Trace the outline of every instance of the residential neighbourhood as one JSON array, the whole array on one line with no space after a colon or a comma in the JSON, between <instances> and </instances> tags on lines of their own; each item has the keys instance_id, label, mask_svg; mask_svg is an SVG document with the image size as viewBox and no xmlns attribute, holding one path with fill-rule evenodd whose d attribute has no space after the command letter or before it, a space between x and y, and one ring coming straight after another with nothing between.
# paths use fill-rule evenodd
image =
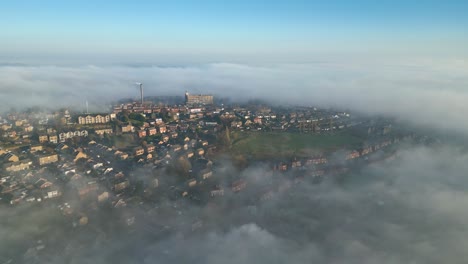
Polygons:
<instances>
[{"instance_id":1,"label":"residential neighbourhood","mask_svg":"<svg viewBox=\"0 0 468 264\"><path fill-rule=\"evenodd\" d=\"M368 119L356 117L347 112L306 107L272 108L265 104L217 105L211 102L212 98L203 96L184 104L168 105L132 102L114 105L109 113L89 114L75 113L66 109L58 111L10 112L0 117L0 202L9 206L36 205L54 205L72 226L84 226L96 224L93 216L100 213L100 207L125 212L124 225L130 227L142 217L126 212L139 200L138 206L154 206L163 210L190 210L190 204L210 208L216 205L219 210L231 210L240 204L254 205L258 203L264 203L304 182L319 183L325 178L345 174L355 167L392 158L397 154L395 144L414 139L413 133L394 131L391 120ZM204 228L204 216L184 219L190 225L167 223L161 230L186 230L190 233ZM254 167L262 167L262 175L253 176L245 172ZM233 166L237 174L226 174L226 166ZM285 146L293 146L297 149L286 149Z\"/></svg>"},{"instance_id":2,"label":"residential neighbourhood","mask_svg":"<svg viewBox=\"0 0 468 264\"><path fill-rule=\"evenodd\" d=\"M235 133L273 133L324 134L337 133L342 130L361 130L370 135L377 135L360 147L341 151L342 159L348 161L364 158L411 135L384 137L391 132L391 123L373 125L372 121L353 118L350 113L301 107L273 109L266 105L214 105L211 97L198 96L194 99L186 98L186 104L170 105L131 103L115 105L110 113L90 114L74 114L66 109L54 112L23 113L13 112L1 117L2 146L0 151L2 163L2 200L9 201L12 205L28 201L43 201L45 197L51 198L48 192L60 190L52 196L59 197L69 180L89 178L96 196L106 193L116 195L130 189L139 179L130 177L135 168L141 167L148 171L163 172L144 183L163 181L168 170L177 175L182 175L188 183L180 187L180 195L187 196L195 186L211 196L219 196L227 187L238 193L248 184L243 179L235 179L225 187L216 183L216 173L212 164L217 162L217 155L227 151L226 142ZM314 175L322 175L332 167L327 167L329 153L324 152L305 157L292 157L282 160L274 159L265 161L272 171L284 172L306 168ZM29 185L33 181L45 180L47 184ZM117 196L110 195L108 199L123 200ZM34 186L40 186L41 193L36 192ZM253 165L257 160L249 160Z\"/></svg>"}]
</instances>

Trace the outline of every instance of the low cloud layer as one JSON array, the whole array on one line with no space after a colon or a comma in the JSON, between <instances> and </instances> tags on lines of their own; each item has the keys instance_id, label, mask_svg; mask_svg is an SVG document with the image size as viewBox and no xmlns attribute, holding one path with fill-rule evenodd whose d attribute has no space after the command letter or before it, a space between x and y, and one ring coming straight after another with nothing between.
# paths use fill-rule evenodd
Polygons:
<instances>
[{"instance_id":1,"label":"low cloud layer","mask_svg":"<svg viewBox=\"0 0 468 264\"><path fill-rule=\"evenodd\" d=\"M27 241L31 246L35 247L38 234L47 234L52 238L45 243L60 245L65 250L51 251L46 257L36 258L33 250L29 250L21 259L27 263L45 262L52 263L275 263L412 263L416 264L441 263L465 263L467 258L468 234L467 211L468 201L467 186L468 156L465 152L446 146L433 147L412 147L402 151L396 160L372 165L338 180L327 179L321 184L312 185L306 184L295 185L290 192L275 195L272 199L246 207L235 208L225 215L212 214L207 221L215 225L208 230L184 236L174 233L164 238L154 239L139 218L133 235L101 234L92 228L61 233L62 218L47 210L38 211L25 208L1 208L0 233L5 239L0 246L10 249L1 253L8 256L16 243ZM206 214L206 209L193 207L192 211L183 213L189 215ZM263 168L254 168L244 172L258 174ZM154 215L153 221L159 222L166 215ZM114 220L120 217L114 214Z\"/></svg>"},{"instance_id":2,"label":"low cloud layer","mask_svg":"<svg viewBox=\"0 0 468 264\"><path fill-rule=\"evenodd\" d=\"M187 236L173 232L167 237L155 239L139 222L133 236L100 233L91 228L71 229L70 224L54 208L0 207L0 236L6 238L0 244L0 262L17 255L25 263L231 263L394 263L465 263L468 258L467 189L468 156L465 151L448 146L410 147L400 152L398 160L372 165L337 181L331 179L317 185L297 185L289 192L254 206L233 209L228 215L210 214L208 209L195 207L186 212L191 222L199 213L208 217L208 230ZM95 110L103 109L97 104L124 97L137 97L138 91L133 82L142 81L148 95L182 95L186 89L194 93L209 93L238 100L261 98L279 104L296 104L346 108L369 114L387 114L418 125L468 134L468 126L465 115L468 111L468 67L465 61L414 61L410 62L322 63L267 65L213 64L183 67L69 66L0 66L0 95L3 99L1 111L12 107L21 108L27 105L66 106L82 109L87 99ZM242 174L252 180L263 175L265 168L256 167L245 170ZM43 236L49 237L45 256L37 257L35 250ZM186 216L154 215L154 221L174 222L184 220ZM231 167L227 166L222 176L238 173ZM126 217L115 213L109 223ZM54 245L64 250L56 251L50 250Z\"/></svg>"},{"instance_id":3,"label":"low cloud layer","mask_svg":"<svg viewBox=\"0 0 468 264\"><path fill-rule=\"evenodd\" d=\"M250 65L220 63L181 67L168 67L144 66L140 67L110 66L0 66L0 94L2 98L2 111L14 107L19 108L30 105L57 106L70 106L83 111L86 99L90 102L92 109L103 110L103 102L126 97L138 97L138 91L134 84L135 81L143 82L147 95L182 95L185 90L195 93L209 93L238 100L264 99L280 104L315 105L325 107L333 106L373 114L387 114L422 125L468 133L465 114L468 113L468 66L465 60L433 60L393 61L339 62L322 62L303 64Z\"/></svg>"},{"instance_id":4,"label":"low cloud layer","mask_svg":"<svg viewBox=\"0 0 468 264\"><path fill-rule=\"evenodd\" d=\"M427 148L423 147L404 150L397 161L371 166L358 173L351 175L340 184L328 180L324 184L296 186L293 192L257 206L255 216L256 222L233 228L224 233L214 233L190 239L176 239L164 241L150 247L146 262L211 263L374 263L464 263L468 256L466 251L468 231L467 217L468 195L465 190L468 183L464 173L467 169L468 154L447 147L435 148Z\"/></svg>"}]
</instances>

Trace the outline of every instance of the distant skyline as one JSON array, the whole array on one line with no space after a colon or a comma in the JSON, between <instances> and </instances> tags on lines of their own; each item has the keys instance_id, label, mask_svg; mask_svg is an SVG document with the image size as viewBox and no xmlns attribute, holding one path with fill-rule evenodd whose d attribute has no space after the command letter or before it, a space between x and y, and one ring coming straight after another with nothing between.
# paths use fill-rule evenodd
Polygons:
<instances>
[{"instance_id":1,"label":"distant skyline","mask_svg":"<svg viewBox=\"0 0 468 264\"><path fill-rule=\"evenodd\" d=\"M380 57L434 57L467 59L468 55L468 1L400 1L372 1L368 0L346 1L293 1L251 1L247 0L229 1L86 1L34 1L17 0L0 2L0 63L29 62L42 63L66 62L91 63L158 63L255 62L259 61L304 62L316 59L346 56L367 58Z\"/></svg>"}]
</instances>

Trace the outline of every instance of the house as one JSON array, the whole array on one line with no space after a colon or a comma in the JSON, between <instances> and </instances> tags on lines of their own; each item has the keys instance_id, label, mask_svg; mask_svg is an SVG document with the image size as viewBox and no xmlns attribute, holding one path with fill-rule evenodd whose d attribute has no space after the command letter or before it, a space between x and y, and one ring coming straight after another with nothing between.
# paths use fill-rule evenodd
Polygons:
<instances>
[{"instance_id":1,"label":"house","mask_svg":"<svg viewBox=\"0 0 468 264\"><path fill-rule=\"evenodd\" d=\"M37 188L44 189L51 187L53 184L53 183L43 178L41 178L37 180L34 184Z\"/></svg>"},{"instance_id":2,"label":"house","mask_svg":"<svg viewBox=\"0 0 468 264\"><path fill-rule=\"evenodd\" d=\"M141 147L136 147L133 152L135 156L139 156L144 154L144 149Z\"/></svg>"},{"instance_id":3,"label":"house","mask_svg":"<svg viewBox=\"0 0 468 264\"><path fill-rule=\"evenodd\" d=\"M360 157L360 155L359 151L355 150L350 152L346 155L346 160L349 160L354 159Z\"/></svg>"},{"instance_id":4,"label":"house","mask_svg":"<svg viewBox=\"0 0 468 264\"><path fill-rule=\"evenodd\" d=\"M127 153L122 153L118 155L118 158L121 160L126 160L129 156L129 154Z\"/></svg>"},{"instance_id":5,"label":"house","mask_svg":"<svg viewBox=\"0 0 468 264\"><path fill-rule=\"evenodd\" d=\"M188 150L189 149L189 145L188 144L184 144L182 148L184 149L182 150Z\"/></svg>"},{"instance_id":6,"label":"house","mask_svg":"<svg viewBox=\"0 0 468 264\"><path fill-rule=\"evenodd\" d=\"M41 151L45 148L42 147L42 145L34 145L33 147L32 145L29 151L32 153L36 152Z\"/></svg>"},{"instance_id":7,"label":"house","mask_svg":"<svg viewBox=\"0 0 468 264\"><path fill-rule=\"evenodd\" d=\"M293 162L292 160L291 167L292 168L298 168L302 166L302 162L299 160L294 160Z\"/></svg>"},{"instance_id":8,"label":"house","mask_svg":"<svg viewBox=\"0 0 468 264\"><path fill-rule=\"evenodd\" d=\"M175 138L174 139L178 137L178 133L177 132L173 132L170 134L171 138Z\"/></svg>"},{"instance_id":9,"label":"house","mask_svg":"<svg viewBox=\"0 0 468 264\"><path fill-rule=\"evenodd\" d=\"M314 157L316 158L311 158L307 160L306 159L305 165L311 165L326 164L328 162L327 158L323 157Z\"/></svg>"},{"instance_id":10,"label":"house","mask_svg":"<svg viewBox=\"0 0 468 264\"><path fill-rule=\"evenodd\" d=\"M220 188L210 191L210 195L211 197L224 196L224 189Z\"/></svg>"},{"instance_id":11,"label":"house","mask_svg":"<svg viewBox=\"0 0 468 264\"><path fill-rule=\"evenodd\" d=\"M42 165L46 165L51 163L58 162L58 155L56 154L41 154L43 155L38 155L36 158L37 163L42 166Z\"/></svg>"},{"instance_id":12,"label":"house","mask_svg":"<svg viewBox=\"0 0 468 264\"><path fill-rule=\"evenodd\" d=\"M139 129L137 133L139 138L141 138L146 137L147 133L146 130L141 129L140 131Z\"/></svg>"},{"instance_id":13,"label":"house","mask_svg":"<svg viewBox=\"0 0 468 264\"><path fill-rule=\"evenodd\" d=\"M162 118L156 118L155 121L156 124L163 124L163 122Z\"/></svg>"},{"instance_id":14,"label":"house","mask_svg":"<svg viewBox=\"0 0 468 264\"><path fill-rule=\"evenodd\" d=\"M67 138L68 139L73 137L73 133L71 132L61 132L63 133L59 133L59 141L61 142L65 142Z\"/></svg>"},{"instance_id":15,"label":"house","mask_svg":"<svg viewBox=\"0 0 468 264\"><path fill-rule=\"evenodd\" d=\"M101 115L99 114L95 115L83 115L78 117L78 123L81 124L97 124L108 123L112 120L111 119L110 115L106 114Z\"/></svg>"},{"instance_id":16,"label":"house","mask_svg":"<svg viewBox=\"0 0 468 264\"><path fill-rule=\"evenodd\" d=\"M87 194L94 193L97 191L98 187L97 183L94 181L90 181L88 182L83 184L77 188L78 193L81 199L82 199L89 195Z\"/></svg>"},{"instance_id":17,"label":"house","mask_svg":"<svg viewBox=\"0 0 468 264\"><path fill-rule=\"evenodd\" d=\"M106 128L102 129L97 129L95 130L95 134L100 135L108 134L112 134L113 133L113 129L111 128Z\"/></svg>"},{"instance_id":18,"label":"house","mask_svg":"<svg viewBox=\"0 0 468 264\"><path fill-rule=\"evenodd\" d=\"M12 128L12 125L10 124L2 124L0 127L2 130L6 131Z\"/></svg>"},{"instance_id":19,"label":"house","mask_svg":"<svg viewBox=\"0 0 468 264\"><path fill-rule=\"evenodd\" d=\"M25 126L23 128L24 132L29 133L33 131L34 129L34 127L30 125Z\"/></svg>"},{"instance_id":20,"label":"house","mask_svg":"<svg viewBox=\"0 0 468 264\"><path fill-rule=\"evenodd\" d=\"M121 125L120 128L121 132L124 133L129 133L134 132L134 127L129 123L125 125Z\"/></svg>"},{"instance_id":21,"label":"house","mask_svg":"<svg viewBox=\"0 0 468 264\"><path fill-rule=\"evenodd\" d=\"M99 203L101 203L107 201L109 198L109 192L103 192L102 194L98 195L98 197L97 198Z\"/></svg>"},{"instance_id":22,"label":"house","mask_svg":"<svg viewBox=\"0 0 468 264\"><path fill-rule=\"evenodd\" d=\"M188 187L192 187L196 186L197 182L196 179L189 179L187 182Z\"/></svg>"},{"instance_id":23,"label":"house","mask_svg":"<svg viewBox=\"0 0 468 264\"><path fill-rule=\"evenodd\" d=\"M120 159L123 160L127 159L129 155L127 153L117 150L119 151L117 151L113 154Z\"/></svg>"},{"instance_id":24,"label":"house","mask_svg":"<svg viewBox=\"0 0 468 264\"><path fill-rule=\"evenodd\" d=\"M59 190L55 189L53 190L51 190L47 191L46 196L43 197L46 198L50 198L48 199L53 198L60 197L62 194Z\"/></svg>"},{"instance_id":25,"label":"house","mask_svg":"<svg viewBox=\"0 0 468 264\"><path fill-rule=\"evenodd\" d=\"M165 125L161 125L159 126L158 127L159 133L163 134L167 132L167 129Z\"/></svg>"},{"instance_id":26,"label":"house","mask_svg":"<svg viewBox=\"0 0 468 264\"><path fill-rule=\"evenodd\" d=\"M280 126L273 126L270 128L274 131L280 131L284 130L284 125Z\"/></svg>"},{"instance_id":27,"label":"house","mask_svg":"<svg viewBox=\"0 0 468 264\"><path fill-rule=\"evenodd\" d=\"M17 132L15 131L8 131L6 134L7 136L13 138L17 136Z\"/></svg>"},{"instance_id":28,"label":"house","mask_svg":"<svg viewBox=\"0 0 468 264\"><path fill-rule=\"evenodd\" d=\"M13 190L15 191L10 192L11 197L10 204L13 205L17 204L23 201L27 194L25 191L17 190Z\"/></svg>"},{"instance_id":29,"label":"house","mask_svg":"<svg viewBox=\"0 0 468 264\"><path fill-rule=\"evenodd\" d=\"M75 163L80 159L87 159L88 157L84 152L80 151L79 151L75 153L74 156L73 160Z\"/></svg>"},{"instance_id":30,"label":"house","mask_svg":"<svg viewBox=\"0 0 468 264\"><path fill-rule=\"evenodd\" d=\"M150 121L148 122L151 127L155 127L156 123L155 121L148 120Z\"/></svg>"},{"instance_id":31,"label":"house","mask_svg":"<svg viewBox=\"0 0 468 264\"><path fill-rule=\"evenodd\" d=\"M203 156L205 152L203 148L200 148L196 150L196 154L200 156Z\"/></svg>"},{"instance_id":32,"label":"house","mask_svg":"<svg viewBox=\"0 0 468 264\"><path fill-rule=\"evenodd\" d=\"M125 174L124 173L120 171L121 172L116 172L114 175L114 179L121 179L125 177Z\"/></svg>"},{"instance_id":33,"label":"house","mask_svg":"<svg viewBox=\"0 0 468 264\"><path fill-rule=\"evenodd\" d=\"M200 170L199 176L200 174L200 178L202 178L204 180L210 178L213 174L212 170L208 168L206 169L205 169L201 171Z\"/></svg>"},{"instance_id":34,"label":"house","mask_svg":"<svg viewBox=\"0 0 468 264\"><path fill-rule=\"evenodd\" d=\"M367 155L373 152L373 150L372 146L368 146L364 147L361 151L361 156Z\"/></svg>"},{"instance_id":35,"label":"house","mask_svg":"<svg viewBox=\"0 0 468 264\"><path fill-rule=\"evenodd\" d=\"M231 123L231 127L234 128L238 128L242 127L242 121L232 121Z\"/></svg>"},{"instance_id":36,"label":"house","mask_svg":"<svg viewBox=\"0 0 468 264\"><path fill-rule=\"evenodd\" d=\"M168 124L167 127L170 131L177 131L178 125L179 124Z\"/></svg>"},{"instance_id":37,"label":"house","mask_svg":"<svg viewBox=\"0 0 468 264\"><path fill-rule=\"evenodd\" d=\"M130 186L129 180L125 179L117 181L114 184L113 188L115 192L119 192L125 189Z\"/></svg>"},{"instance_id":38,"label":"house","mask_svg":"<svg viewBox=\"0 0 468 264\"><path fill-rule=\"evenodd\" d=\"M2 157L1 157L4 162L17 162L19 161L19 157L16 155L10 152L5 153Z\"/></svg>"},{"instance_id":39,"label":"house","mask_svg":"<svg viewBox=\"0 0 468 264\"><path fill-rule=\"evenodd\" d=\"M69 148L68 145L67 145L63 143L59 143L55 149L57 151L63 151ZM31 153L32 151L32 146L31 148Z\"/></svg>"},{"instance_id":40,"label":"house","mask_svg":"<svg viewBox=\"0 0 468 264\"><path fill-rule=\"evenodd\" d=\"M147 134L150 136L156 135L157 133L157 129L154 127L149 128L147 130Z\"/></svg>"},{"instance_id":41,"label":"house","mask_svg":"<svg viewBox=\"0 0 468 264\"><path fill-rule=\"evenodd\" d=\"M83 178L83 176L77 173L75 173L70 179L70 181L78 181Z\"/></svg>"},{"instance_id":42,"label":"house","mask_svg":"<svg viewBox=\"0 0 468 264\"><path fill-rule=\"evenodd\" d=\"M288 164L284 163L280 163L279 168L280 171L287 171L288 169Z\"/></svg>"},{"instance_id":43,"label":"house","mask_svg":"<svg viewBox=\"0 0 468 264\"><path fill-rule=\"evenodd\" d=\"M172 150L175 152L180 151L182 148L182 146L177 144L172 146Z\"/></svg>"},{"instance_id":44,"label":"house","mask_svg":"<svg viewBox=\"0 0 468 264\"><path fill-rule=\"evenodd\" d=\"M245 189L245 188L247 184L245 180L241 179L236 181L235 181L231 184L231 188L233 192L238 192L244 189Z\"/></svg>"},{"instance_id":45,"label":"house","mask_svg":"<svg viewBox=\"0 0 468 264\"><path fill-rule=\"evenodd\" d=\"M203 125L208 126L216 126L219 124L216 122L207 121L203 123L205 124Z\"/></svg>"},{"instance_id":46,"label":"house","mask_svg":"<svg viewBox=\"0 0 468 264\"><path fill-rule=\"evenodd\" d=\"M56 144L58 143L58 139L57 135L49 135L48 138L49 138L49 142L52 143Z\"/></svg>"},{"instance_id":47,"label":"house","mask_svg":"<svg viewBox=\"0 0 468 264\"><path fill-rule=\"evenodd\" d=\"M146 147L146 151L147 153L151 153L155 151L155 146L152 144L148 144Z\"/></svg>"},{"instance_id":48,"label":"house","mask_svg":"<svg viewBox=\"0 0 468 264\"><path fill-rule=\"evenodd\" d=\"M40 134L38 138L39 142L40 143L44 143L48 141L48 136L46 134L42 134L41 136Z\"/></svg>"},{"instance_id":49,"label":"house","mask_svg":"<svg viewBox=\"0 0 468 264\"><path fill-rule=\"evenodd\" d=\"M68 139L75 137L87 137L88 135L88 131L86 130L79 131L77 130L78 131L73 131L63 132L59 134L59 138L60 142L64 142ZM49 141L52 142L52 141L49 136ZM53 143L55 143L54 141Z\"/></svg>"},{"instance_id":50,"label":"house","mask_svg":"<svg viewBox=\"0 0 468 264\"><path fill-rule=\"evenodd\" d=\"M3 166L4 170L8 172L16 172L26 170L28 170L31 164L33 163L29 160L27 159L19 161L8 163Z\"/></svg>"}]
</instances>

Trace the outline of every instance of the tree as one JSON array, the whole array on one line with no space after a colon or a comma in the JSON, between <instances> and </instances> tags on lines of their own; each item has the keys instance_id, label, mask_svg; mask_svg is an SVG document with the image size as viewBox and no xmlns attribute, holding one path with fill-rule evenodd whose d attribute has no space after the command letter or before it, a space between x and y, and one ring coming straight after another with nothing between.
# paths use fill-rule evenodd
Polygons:
<instances>
[{"instance_id":1,"label":"tree","mask_svg":"<svg viewBox=\"0 0 468 264\"><path fill-rule=\"evenodd\" d=\"M190 162L187 157L183 156L180 156L176 161L174 164L174 171L180 176L188 177L189 175L189 173L192 168L192 166Z\"/></svg>"},{"instance_id":2,"label":"tree","mask_svg":"<svg viewBox=\"0 0 468 264\"><path fill-rule=\"evenodd\" d=\"M244 169L248 167L248 161L245 156L244 156L240 154L233 156L232 159L233 165L240 169Z\"/></svg>"},{"instance_id":3,"label":"tree","mask_svg":"<svg viewBox=\"0 0 468 264\"><path fill-rule=\"evenodd\" d=\"M223 130L218 134L218 141L221 146L227 148L231 148L231 142L230 131L228 127L226 125Z\"/></svg>"},{"instance_id":4,"label":"tree","mask_svg":"<svg viewBox=\"0 0 468 264\"><path fill-rule=\"evenodd\" d=\"M130 113L128 117L129 119L138 121L143 122L145 122L146 119L145 116L142 115L137 113Z\"/></svg>"},{"instance_id":5,"label":"tree","mask_svg":"<svg viewBox=\"0 0 468 264\"><path fill-rule=\"evenodd\" d=\"M76 161L77 169L80 173L81 172L86 170L87 163L87 159L85 158L80 158Z\"/></svg>"}]
</instances>

